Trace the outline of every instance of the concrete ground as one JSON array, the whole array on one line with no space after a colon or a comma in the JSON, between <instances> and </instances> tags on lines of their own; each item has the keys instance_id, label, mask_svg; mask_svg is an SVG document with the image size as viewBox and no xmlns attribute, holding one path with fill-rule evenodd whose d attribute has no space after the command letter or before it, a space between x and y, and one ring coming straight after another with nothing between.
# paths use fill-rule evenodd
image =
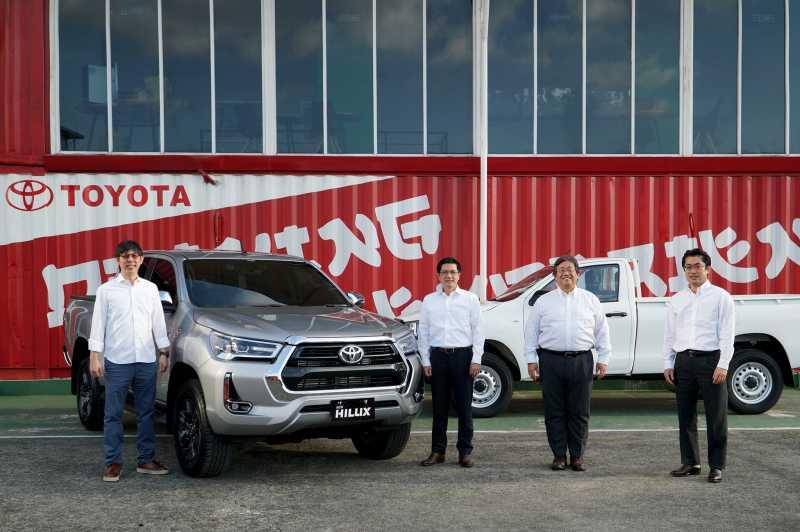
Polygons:
<instances>
[{"instance_id":1,"label":"concrete ground","mask_svg":"<svg viewBox=\"0 0 800 532\"><path fill-rule=\"evenodd\" d=\"M547 467L551 458L543 429L542 404L539 391L516 392L510 412L494 419L476 420L474 469L457 467L453 433L448 463L425 469L416 464L429 452L430 403L416 422L409 446L399 457L382 463L359 459L349 441L317 440L275 447L253 442L237 450L231 471L215 479L195 479L185 476L176 465L171 438L160 430L157 455L173 469L167 477L149 477L135 473L134 425L129 423L122 481L116 484L101 483L102 453L100 437L79 427L72 396L0 397L0 530L137 528L187 530L248 528L274 530L466 529L471 530L659 530L693 528L712 530L790 530L800 526L800 477L795 466L800 452L800 390L787 389L777 406L762 416L730 415L729 456L724 481L718 485L707 484L704 476L673 480L667 472L679 463L674 396L661 391L595 391L586 473L550 471Z\"/></svg>"}]
</instances>

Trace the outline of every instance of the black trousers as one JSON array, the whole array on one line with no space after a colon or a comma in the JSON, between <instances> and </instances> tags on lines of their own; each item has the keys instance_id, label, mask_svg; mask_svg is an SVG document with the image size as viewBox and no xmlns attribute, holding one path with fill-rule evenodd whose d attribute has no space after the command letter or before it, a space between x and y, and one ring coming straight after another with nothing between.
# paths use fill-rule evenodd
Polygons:
<instances>
[{"instance_id":1,"label":"black trousers","mask_svg":"<svg viewBox=\"0 0 800 532\"><path fill-rule=\"evenodd\" d=\"M450 353L431 346L430 357L432 371L431 380L433 411L432 444L432 452L439 453L445 453L447 446L447 429L450 400L452 395L458 417L458 433L457 448L460 455L470 454L473 449L472 443L473 433L472 406L473 379L468 375L472 357L472 347L458 348Z\"/></svg>"},{"instance_id":2,"label":"black trousers","mask_svg":"<svg viewBox=\"0 0 800 532\"><path fill-rule=\"evenodd\" d=\"M719 384L713 384L712 376L719 360L719 355L692 357L680 352L676 357L674 373L679 424L679 432L681 459L682 464L700 465L697 430L697 410L698 392L702 393L706 419L708 447L708 463L711 468L724 469L726 460L727 440L727 405L728 397L726 380Z\"/></svg>"},{"instance_id":3,"label":"black trousers","mask_svg":"<svg viewBox=\"0 0 800 532\"><path fill-rule=\"evenodd\" d=\"M568 450L572 458L583 458L587 442L591 394L593 380L594 360L591 352L572 357L550 354L545 350L540 350L539 364L544 403L545 422L548 441L554 456L564 459Z\"/></svg>"}]
</instances>

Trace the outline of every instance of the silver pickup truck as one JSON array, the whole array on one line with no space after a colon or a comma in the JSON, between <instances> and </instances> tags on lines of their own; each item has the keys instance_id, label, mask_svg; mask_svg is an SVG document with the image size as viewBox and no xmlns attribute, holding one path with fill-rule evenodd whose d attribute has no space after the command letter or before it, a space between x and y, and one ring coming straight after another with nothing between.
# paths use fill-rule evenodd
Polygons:
<instances>
[{"instance_id":1,"label":"silver pickup truck","mask_svg":"<svg viewBox=\"0 0 800 532\"><path fill-rule=\"evenodd\" d=\"M138 275L157 284L164 308L171 348L169 372L159 377L155 405L166 414L167 425L174 436L175 453L183 470L191 476L217 476L231 463L233 442L242 438L257 438L273 443L294 442L313 437L350 438L359 454L369 459L389 459L401 453L409 440L411 420L421 411L423 392L422 368L415 337L405 324L361 309L363 298L356 293L344 293L312 263L301 258L277 255L206 251L148 251ZM72 392L76 395L79 418L88 430L101 430L103 423L103 381L90 377L88 341L94 296L74 296L64 313L65 354L72 366Z\"/></svg>"}]
</instances>

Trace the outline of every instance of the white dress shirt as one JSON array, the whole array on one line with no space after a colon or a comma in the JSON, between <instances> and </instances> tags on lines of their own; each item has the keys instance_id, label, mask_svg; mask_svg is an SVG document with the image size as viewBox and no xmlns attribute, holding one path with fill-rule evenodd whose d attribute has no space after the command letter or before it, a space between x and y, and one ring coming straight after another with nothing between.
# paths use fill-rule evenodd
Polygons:
<instances>
[{"instance_id":1,"label":"white dress shirt","mask_svg":"<svg viewBox=\"0 0 800 532\"><path fill-rule=\"evenodd\" d=\"M720 350L721 353L717 367L727 370L734 351L735 313L733 299L727 291L706 281L695 294L689 287L672 296L667 305L667 313L664 343L664 369L674 369L676 353L689 349L705 351Z\"/></svg>"},{"instance_id":2,"label":"white dress shirt","mask_svg":"<svg viewBox=\"0 0 800 532\"><path fill-rule=\"evenodd\" d=\"M608 324L599 299L589 291L577 287L569 294L557 288L542 296L536 301L525 328L525 350L528 363L538 363L538 349L542 348L555 351L583 351L593 349L597 350L597 363L608 364L611 352L610 338Z\"/></svg>"},{"instance_id":3,"label":"white dress shirt","mask_svg":"<svg viewBox=\"0 0 800 532\"><path fill-rule=\"evenodd\" d=\"M155 344L160 350L169 347L163 310L156 285L148 280L139 278L132 284L119 274L98 288L93 309L91 332L89 342L89 350L102 353L104 358L115 364L151 363L156 361Z\"/></svg>"},{"instance_id":4,"label":"white dress shirt","mask_svg":"<svg viewBox=\"0 0 800 532\"><path fill-rule=\"evenodd\" d=\"M420 319L418 326L418 346L423 362L423 366L430 366L430 347L464 347L471 346L473 351L472 363L480 364L483 352L485 338L482 331L480 316L480 305L478 297L470 292L457 287L449 296L439 287L435 292L428 294L422 302Z\"/></svg>"}]
</instances>

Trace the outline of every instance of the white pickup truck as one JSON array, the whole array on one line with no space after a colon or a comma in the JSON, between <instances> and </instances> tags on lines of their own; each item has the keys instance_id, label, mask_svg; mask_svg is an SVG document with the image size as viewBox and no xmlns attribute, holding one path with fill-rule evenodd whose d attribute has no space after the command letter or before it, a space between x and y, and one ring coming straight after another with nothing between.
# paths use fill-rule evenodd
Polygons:
<instances>
[{"instance_id":1,"label":"white pickup truck","mask_svg":"<svg viewBox=\"0 0 800 532\"><path fill-rule=\"evenodd\" d=\"M750 414L765 412L777 402L785 385L794 386L793 373L800 373L800 295L751 295L735 296L736 322L735 352L728 373L729 405L736 412ZM597 295L607 316L611 335L612 353L607 373L609 378L663 379L663 338L667 297L642 297L637 264L619 257L581 260L581 275L577 285ZM482 317L486 339L481 371L474 381L473 412L476 417L491 417L505 411L511 399L513 381L529 380L524 349L524 326L535 302L539 296L555 288L552 267L546 267L528 276L482 307Z\"/></svg>"}]
</instances>

